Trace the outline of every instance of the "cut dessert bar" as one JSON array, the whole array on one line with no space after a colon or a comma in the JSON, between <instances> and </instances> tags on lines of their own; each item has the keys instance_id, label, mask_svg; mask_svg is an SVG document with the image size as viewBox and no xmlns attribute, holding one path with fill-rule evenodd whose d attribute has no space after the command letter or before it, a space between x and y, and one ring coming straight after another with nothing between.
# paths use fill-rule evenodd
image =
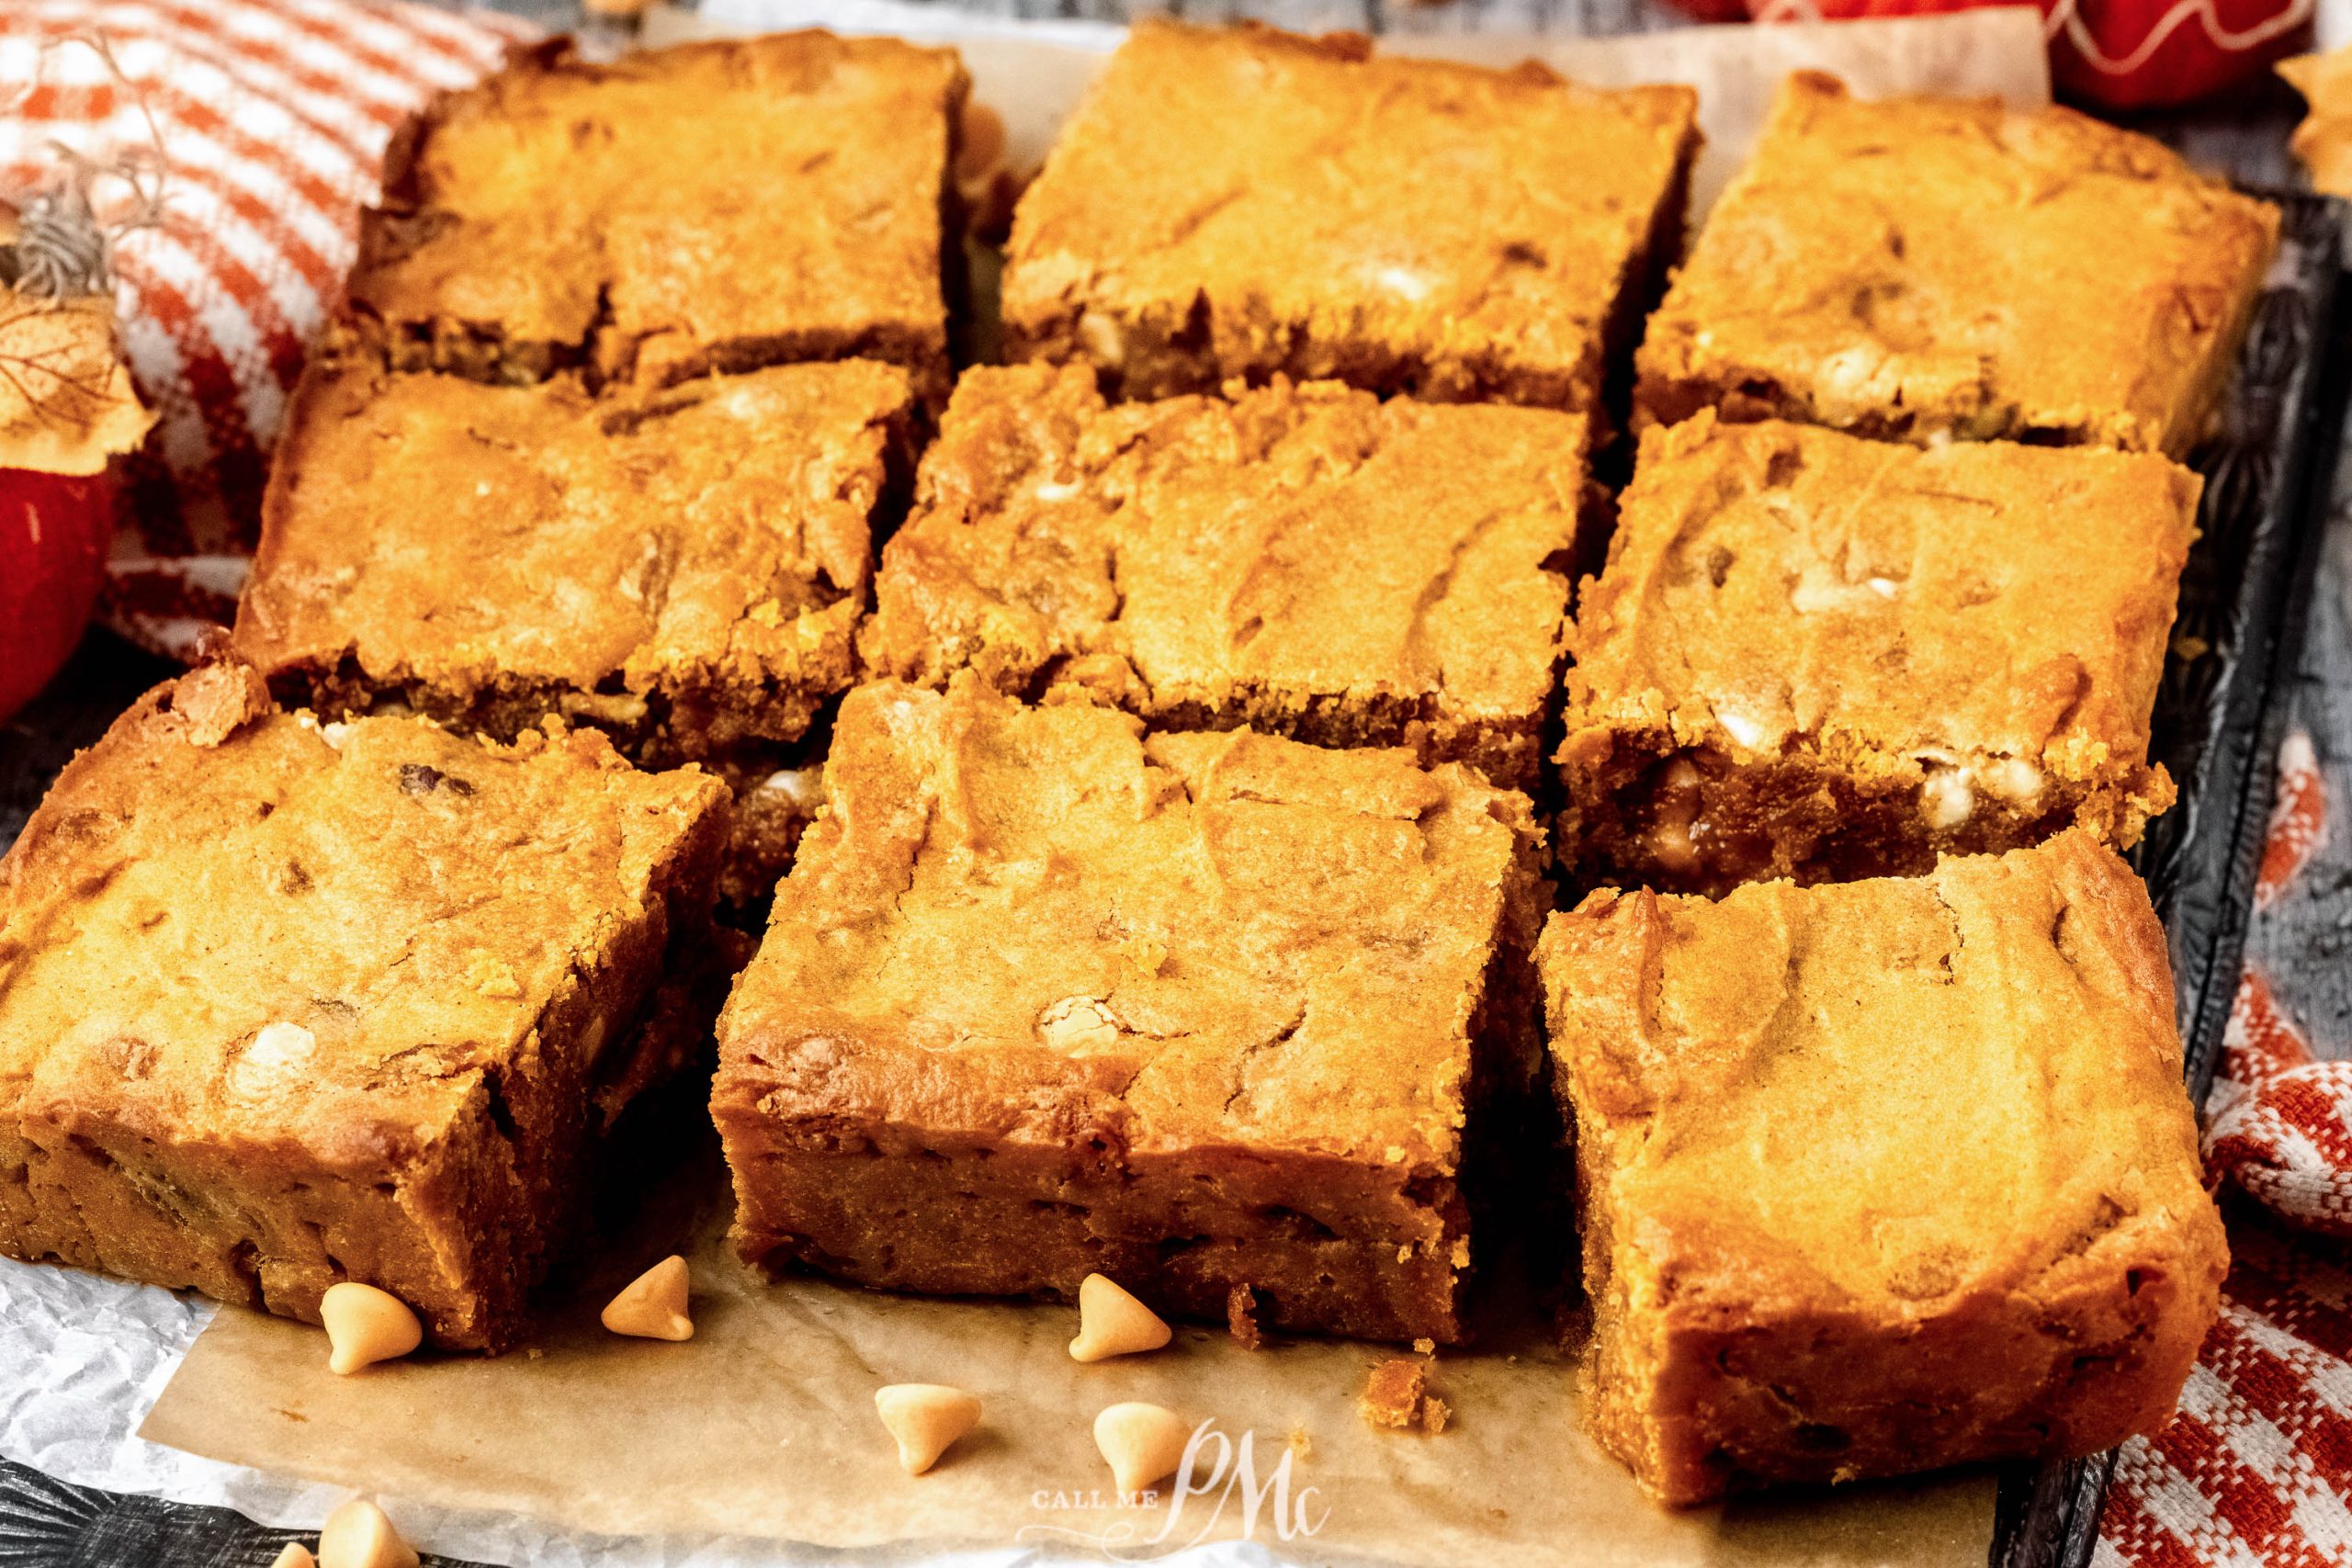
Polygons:
<instances>
[{"instance_id":1,"label":"cut dessert bar","mask_svg":"<svg viewBox=\"0 0 2352 1568\"><path fill-rule=\"evenodd\" d=\"M1590 874L1701 892L1766 875L1814 880L1925 872L1939 852L2008 850L2075 822L2125 849L2174 797L2168 775L2147 761L2150 719L2200 491L2198 477L2160 456L1984 443L1923 450L1776 422L1727 425L1707 415L1646 432L1603 573L1585 584L1573 630L1561 761L1568 811L1565 830Z\"/></svg>"},{"instance_id":2,"label":"cut dessert bar","mask_svg":"<svg viewBox=\"0 0 2352 1568\"><path fill-rule=\"evenodd\" d=\"M475 87L440 97L395 139L387 155L381 207L365 213L344 327L404 369L436 368L497 381L530 381L575 365L605 378L655 383L794 360L872 356L905 366L926 398L944 399L948 384L946 308L961 252L948 168L968 81L954 51L812 31L683 45L597 65L578 58L568 39L550 40Z\"/></svg>"},{"instance_id":3,"label":"cut dessert bar","mask_svg":"<svg viewBox=\"0 0 2352 1568\"><path fill-rule=\"evenodd\" d=\"M1090 361L1128 397L1214 389L1228 378L1328 378L1435 400L1503 400L1598 412L1604 378L1620 363L1679 246L1689 165L1697 147L1694 94L1676 85L1600 92L1566 82L1532 62L1507 73L1433 60L1374 55L1360 36L1301 37L1253 25L1213 31L1150 18L1138 23L1074 114L1016 211L1002 292L1006 348L1012 356Z\"/></svg>"},{"instance_id":4,"label":"cut dessert bar","mask_svg":"<svg viewBox=\"0 0 2352 1568\"><path fill-rule=\"evenodd\" d=\"M264 536L242 604L234 642L278 688L339 717L390 697L448 723L508 739L552 712L608 728L628 751L651 760L718 757L743 746L800 738L822 701L849 686L876 511L904 493L910 393L903 372L872 361L794 366L592 398L573 376L514 389L433 373L390 374L354 365L311 368L294 399L264 510Z\"/></svg>"},{"instance_id":5,"label":"cut dessert bar","mask_svg":"<svg viewBox=\"0 0 2352 1568\"><path fill-rule=\"evenodd\" d=\"M873 1286L930 1292L1069 1297L1089 1272L1102 1272L1162 1311L1223 1323L1237 1288L1251 1291L1261 1323L1378 1338L1457 1340L1471 1245L1464 1173L1496 1095L1530 1081L1537 1052L1531 981L1520 976L1548 897L1531 806L1455 763L1423 772L1403 750L1326 750L1246 731L1142 736L1137 719L1095 705L1024 707L963 674L944 693L885 681L860 686L844 700L824 775L828 809L807 833L762 947L723 1016L714 1110L734 1175L742 1256L771 1269L797 1262Z\"/></svg>"},{"instance_id":6,"label":"cut dessert bar","mask_svg":"<svg viewBox=\"0 0 2352 1568\"><path fill-rule=\"evenodd\" d=\"M2214 1315L2227 1259L2222 1223L2202 1185L2163 932L2139 879L2090 835L2070 829L2034 850L1944 860L1929 876L1804 889L1784 882L1740 888L1722 901L1602 890L1549 923L1540 952L1557 1084L1574 1124L1592 1330L1585 1410L1592 1434L1664 1502L1684 1506L1762 1483L1837 1482L2007 1456L2072 1457L2102 1450L2165 1421Z\"/></svg>"},{"instance_id":7,"label":"cut dessert bar","mask_svg":"<svg viewBox=\"0 0 2352 1568\"><path fill-rule=\"evenodd\" d=\"M1660 309L1650 318L1638 355L1637 423L1673 423L1711 406L1730 419L1790 418L1889 439L1996 438L2185 454L2200 436L2233 364L2278 238L2278 210L2195 171L2162 144L2064 108L2017 109L1992 99L1853 99L1835 78L1802 72L1786 81L1754 157L1715 206Z\"/></svg>"},{"instance_id":8,"label":"cut dessert bar","mask_svg":"<svg viewBox=\"0 0 2352 1568\"><path fill-rule=\"evenodd\" d=\"M883 553L876 615L860 637L866 663L887 674L935 685L964 667L1012 694L1091 696L1130 708L1160 728L1253 728L1329 746L1410 745L1425 761L1466 760L1506 786L1532 783L1558 673L1571 563L1585 487L1583 418L1544 409L1421 404L1317 382L1107 408L1086 367L1028 366L967 371L921 468L915 509Z\"/></svg>"},{"instance_id":9,"label":"cut dessert bar","mask_svg":"<svg viewBox=\"0 0 2352 1568\"><path fill-rule=\"evenodd\" d=\"M383 1287L415 1308L436 1345L498 1349L523 1326L524 1299L581 1202L584 1156L604 1124L658 1074L664 1031L635 1029L673 950L691 956L707 945L711 885L726 828L726 791L698 771L650 775L630 767L594 731L533 731L513 748L455 737L423 720L378 716L339 725L269 711L260 677L241 665L217 663L153 690L64 772L0 866L0 1253L85 1267L314 1320L324 1288L347 1278Z\"/></svg>"}]
</instances>

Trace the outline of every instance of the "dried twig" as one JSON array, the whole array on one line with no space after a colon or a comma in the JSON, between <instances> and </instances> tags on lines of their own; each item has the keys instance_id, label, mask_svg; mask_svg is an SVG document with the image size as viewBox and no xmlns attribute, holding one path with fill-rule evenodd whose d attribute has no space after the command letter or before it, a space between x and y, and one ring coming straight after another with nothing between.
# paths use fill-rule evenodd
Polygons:
<instances>
[{"instance_id":1,"label":"dried twig","mask_svg":"<svg viewBox=\"0 0 2352 1568\"><path fill-rule=\"evenodd\" d=\"M61 169L43 187L20 202L19 231L12 244L0 247L0 280L28 298L56 299L104 294L112 290L112 249L128 233L164 225L168 164L159 126L143 96L136 91L102 32L49 40L40 51L31 80L0 105L0 114L14 108L31 95L52 51L75 44L92 50L131 98L148 130L149 146L126 149L107 159L96 159L53 140L49 143ZM110 177L122 180L130 194L118 217L101 221L92 197L99 180Z\"/></svg>"}]
</instances>

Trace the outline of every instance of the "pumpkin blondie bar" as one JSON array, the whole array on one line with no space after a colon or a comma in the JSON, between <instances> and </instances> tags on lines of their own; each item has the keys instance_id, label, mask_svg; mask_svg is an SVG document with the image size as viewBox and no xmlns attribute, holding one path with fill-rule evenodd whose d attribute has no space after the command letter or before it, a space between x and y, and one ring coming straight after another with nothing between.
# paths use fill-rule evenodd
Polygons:
<instances>
[{"instance_id":1,"label":"pumpkin blondie bar","mask_svg":"<svg viewBox=\"0 0 2352 1568\"><path fill-rule=\"evenodd\" d=\"M1571 568L1586 488L1583 418L1543 409L1423 404L1317 382L1107 407L1085 367L1023 366L967 371L920 470L915 508L887 547L861 649L871 668L933 685L968 667L1008 693L1108 700L1167 729L1253 728L1329 746L1410 746L1426 761L1467 761L1509 787L1532 783L1557 677Z\"/></svg>"},{"instance_id":2,"label":"pumpkin blondie bar","mask_svg":"<svg viewBox=\"0 0 2352 1568\"><path fill-rule=\"evenodd\" d=\"M2199 437L2235 356L2278 239L2278 210L2197 172L2164 145L2060 107L2025 111L1991 99L1853 99L1834 77L1801 72L1785 82L1755 154L1713 209L1638 349L1637 423L1675 423L1705 407L1735 419L1784 417L1901 441L1999 438L2185 454Z\"/></svg>"},{"instance_id":3,"label":"pumpkin blondie bar","mask_svg":"<svg viewBox=\"0 0 2352 1568\"><path fill-rule=\"evenodd\" d=\"M859 686L844 700L824 777L828 808L808 831L761 948L723 1015L714 1110L735 1179L739 1249L770 1269L797 1262L872 1286L936 1293L1067 1297L1100 1271L1162 1311L1224 1323L1234 1291L1247 1288L1264 1324L1379 1338L1457 1340L1472 1241L1463 1182L1496 1096L1531 1086L1539 1053L1526 955L1549 899L1531 806L1456 763L1423 771L1402 750L1328 750L1250 732L1143 735L1135 717L1095 705L1025 707L964 673L943 693L886 681Z\"/></svg>"},{"instance_id":4,"label":"pumpkin blondie bar","mask_svg":"<svg viewBox=\"0 0 2352 1568\"><path fill-rule=\"evenodd\" d=\"M270 710L260 678L242 664L213 664L152 691L65 770L0 866L0 1253L58 1261L316 1320L321 1293L344 1279L379 1285L414 1307L435 1344L492 1350L511 1343L524 1324L524 1299L581 1204L584 1159L605 1124L664 1067L666 1031L636 1029L673 952L688 964L708 942L712 880L726 830L726 791L698 771L644 774L593 731L533 730L512 748L456 737L416 718L368 717L342 725Z\"/></svg>"},{"instance_id":5,"label":"pumpkin blondie bar","mask_svg":"<svg viewBox=\"0 0 2352 1568\"><path fill-rule=\"evenodd\" d=\"M1591 1317L1586 1413L1592 1434L1664 1502L1685 1506L1758 1484L1842 1481L2002 1457L2085 1455L2165 1422L2215 1314L2227 1258L2222 1221L2203 1187L2163 933L2142 884L2108 848L2072 829L2030 851L1945 860L1927 876L1803 889L1784 882L1740 887L1722 901L1601 890L1550 922L1540 948L1557 1086L1573 1123Z\"/></svg>"},{"instance_id":6,"label":"pumpkin blondie bar","mask_svg":"<svg viewBox=\"0 0 2352 1568\"><path fill-rule=\"evenodd\" d=\"M294 399L264 505L264 534L239 613L234 644L280 691L340 718L390 697L451 725L509 739L551 712L604 728L640 761L714 760L761 743L796 740L853 677L854 633L867 593L876 511L904 503L911 397L904 371L870 360L779 367L658 389L617 389L595 398L571 375L524 387L490 386L450 375L390 373L356 362L311 367Z\"/></svg>"},{"instance_id":7,"label":"pumpkin blondie bar","mask_svg":"<svg viewBox=\"0 0 2352 1568\"><path fill-rule=\"evenodd\" d=\"M795 360L872 357L904 366L925 398L944 400L948 386L947 310L962 255L949 166L968 81L954 51L808 31L688 44L592 64L560 39L530 51L478 85L439 97L396 137L387 153L380 206L365 213L341 331L402 369L435 368L501 382L532 381L569 367L605 379L653 384Z\"/></svg>"},{"instance_id":8,"label":"pumpkin blondie bar","mask_svg":"<svg viewBox=\"0 0 2352 1568\"><path fill-rule=\"evenodd\" d=\"M1562 838L1590 876L1713 892L1749 878L1839 879L1927 871L1940 852L2008 850L2075 823L2125 849L2174 797L2169 776L2147 761L2150 720L2201 487L2196 475L2158 455L1969 443L1925 450L1777 422L1735 425L1708 414L1645 433L1604 571L1585 583L1572 631L1561 767L1567 806Z\"/></svg>"},{"instance_id":9,"label":"pumpkin blondie bar","mask_svg":"<svg viewBox=\"0 0 2352 1568\"><path fill-rule=\"evenodd\" d=\"M1603 380L1637 336L1641 317L1679 251L1689 167L1697 146L1694 94L1677 85L1600 92L1567 83L1535 62L1501 72L1442 61L1374 54L1361 36L1301 37L1254 25L1218 30L1141 19L1072 116L1016 210L1001 296L1009 355L1093 363L1123 395L1145 398L1214 389L1229 378L1325 378L1432 400L1508 400L1599 413Z\"/></svg>"}]
</instances>

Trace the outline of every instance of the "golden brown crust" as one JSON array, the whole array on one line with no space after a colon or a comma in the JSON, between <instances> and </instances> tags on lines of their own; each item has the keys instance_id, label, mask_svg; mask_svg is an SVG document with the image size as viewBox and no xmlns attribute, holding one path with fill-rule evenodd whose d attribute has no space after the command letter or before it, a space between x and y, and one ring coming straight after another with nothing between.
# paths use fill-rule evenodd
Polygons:
<instances>
[{"instance_id":1,"label":"golden brown crust","mask_svg":"<svg viewBox=\"0 0 2352 1568\"><path fill-rule=\"evenodd\" d=\"M1735 418L1791 418L1897 439L2007 437L2183 454L2201 436L2278 243L2278 210L2195 171L2163 145L2066 109L2014 110L1993 99L1854 100L1835 78L1800 72L1786 82L1755 156L1719 201L1640 346L1637 422L1674 423L1709 406Z\"/></svg>"},{"instance_id":2,"label":"golden brown crust","mask_svg":"<svg viewBox=\"0 0 2352 1568\"><path fill-rule=\"evenodd\" d=\"M610 727L639 753L707 758L749 741L797 739L822 701L851 683L854 634L867 587L874 515L902 469L912 399L904 372L873 361L789 366L652 390L618 388L594 399L570 375L529 387L492 387L446 375L382 373L355 364L312 366L297 392L264 508L264 538L241 605L235 645L272 677L331 714L392 693L430 716L507 738L553 712Z\"/></svg>"},{"instance_id":3,"label":"golden brown crust","mask_svg":"<svg viewBox=\"0 0 2352 1568\"><path fill-rule=\"evenodd\" d=\"M1944 860L1931 876L1803 889L1782 883L1744 886L1721 902L1601 891L1552 921L1540 949L1558 1084L1576 1125L1588 1286L1596 1308L1588 1410L1595 1435L1667 1503L1690 1504L1763 1483L1846 1480L1997 1457L2076 1455L2105 1448L2165 1419L2215 1311L2227 1258L2220 1218L2202 1186L2161 930L2137 877L2088 835L2070 830L2034 851Z\"/></svg>"},{"instance_id":4,"label":"golden brown crust","mask_svg":"<svg viewBox=\"0 0 2352 1568\"><path fill-rule=\"evenodd\" d=\"M1607 359L1638 319L1649 276L1678 247L1683 186L1696 144L1694 94L1679 86L1600 92L1567 84L1536 64L1504 73L1432 60L1375 56L1361 38L1306 39L1258 26L1213 30L1151 18L1138 23L1076 111L1015 214L1003 293L1007 346L1015 356L1094 362L1134 397L1213 389L1228 377L1328 378L1435 400L1503 400L1594 411Z\"/></svg>"},{"instance_id":5,"label":"golden brown crust","mask_svg":"<svg viewBox=\"0 0 2352 1568\"><path fill-rule=\"evenodd\" d=\"M1167 728L1249 727L1341 746L1410 745L1425 761L1466 760L1510 786L1532 783L1556 672L1584 479L1585 421L1547 410L1424 405L1317 382L1107 408L1086 367L1028 366L967 371L922 468L913 514L888 545L862 653L882 673L936 685L968 667L1004 691L1109 701Z\"/></svg>"},{"instance_id":6,"label":"golden brown crust","mask_svg":"<svg viewBox=\"0 0 2352 1568\"><path fill-rule=\"evenodd\" d=\"M405 369L439 368L494 381L532 381L565 366L585 366L602 377L652 384L794 360L867 356L905 366L926 398L944 398L948 376L943 259L952 136L969 84L954 51L810 31L688 44L595 65L553 39L474 87L436 99L388 151L382 206L365 213L345 328Z\"/></svg>"},{"instance_id":7,"label":"golden brown crust","mask_svg":"<svg viewBox=\"0 0 2352 1568\"><path fill-rule=\"evenodd\" d=\"M737 1242L755 1262L800 1261L876 1285L967 1293L1065 1293L1099 1269L1163 1309L1221 1321L1233 1286L1253 1286L1264 1322L1385 1337L1458 1337L1457 1292L1469 1251L1460 1183L1465 1119L1517 1027L1489 991L1489 969L1528 943L1547 892L1534 870L1539 840L1527 802L1453 764L1424 773L1402 751L1329 751L1246 732L1142 737L1136 719L1093 705L1024 708L963 675L944 694L888 682L860 686L845 700L825 773L827 809L803 840L758 956L725 1014L714 1107L738 1184Z\"/></svg>"},{"instance_id":8,"label":"golden brown crust","mask_svg":"<svg viewBox=\"0 0 2352 1568\"><path fill-rule=\"evenodd\" d=\"M1625 871L1677 871L1657 861L1664 759L1690 759L1699 795L1728 799L1742 771L1786 791L1751 807L1752 822L1685 816L1686 849L1715 873L1814 875L1851 852L1887 863L1862 870L1923 871L1939 850L2005 850L2073 820L2127 848L2172 797L2165 774L2147 763L2149 724L2200 491L2197 476L2159 456L1967 443L1924 451L1779 422L1726 425L1705 414L1645 434L1604 572L1585 585L1571 634L1563 767L1570 800L1600 858ZM1841 820L1799 824L1823 784L1847 792Z\"/></svg>"},{"instance_id":9,"label":"golden brown crust","mask_svg":"<svg viewBox=\"0 0 2352 1568\"><path fill-rule=\"evenodd\" d=\"M600 1081L627 1059L623 1038L658 979L667 942L703 931L726 820L724 788L700 773L639 773L594 732L538 734L511 750L458 739L421 721L382 718L323 728L309 716L248 711L230 728L236 682L204 671L155 689L67 768L0 866L0 1252L51 1258L312 1318L324 1287L346 1277L380 1285L416 1307L437 1344L497 1348L520 1326L523 1296L568 1217Z\"/></svg>"}]
</instances>

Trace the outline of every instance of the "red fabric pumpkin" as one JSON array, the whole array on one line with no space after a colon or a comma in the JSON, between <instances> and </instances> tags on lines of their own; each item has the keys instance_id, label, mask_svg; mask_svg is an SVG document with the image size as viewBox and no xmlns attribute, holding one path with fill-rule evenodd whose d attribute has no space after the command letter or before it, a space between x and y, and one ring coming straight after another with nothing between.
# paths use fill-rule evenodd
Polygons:
<instances>
[{"instance_id":1,"label":"red fabric pumpkin","mask_svg":"<svg viewBox=\"0 0 2352 1568\"><path fill-rule=\"evenodd\" d=\"M2045 18L2053 82L2060 96L2108 110L2135 110L2183 105L2248 80L2298 48L2308 28L2316 0L2038 0ZM1987 0L1746 0L1750 15L1760 20L1906 16L1974 9ZM1684 9L1705 19L1722 19L1723 0L1676 0Z\"/></svg>"},{"instance_id":2,"label":"red fabric pumpkin","mask_svg":"<svg viewBox=\"0 0 2352 1568\"><path fill-rule=\"evenodd\" d=\"M89 616L104 576L104 566L114 526L113 484L108 475L69 476L16 468L0 470L0 721L28 703L70 656Z\"/></svg>"}]
</instances>

